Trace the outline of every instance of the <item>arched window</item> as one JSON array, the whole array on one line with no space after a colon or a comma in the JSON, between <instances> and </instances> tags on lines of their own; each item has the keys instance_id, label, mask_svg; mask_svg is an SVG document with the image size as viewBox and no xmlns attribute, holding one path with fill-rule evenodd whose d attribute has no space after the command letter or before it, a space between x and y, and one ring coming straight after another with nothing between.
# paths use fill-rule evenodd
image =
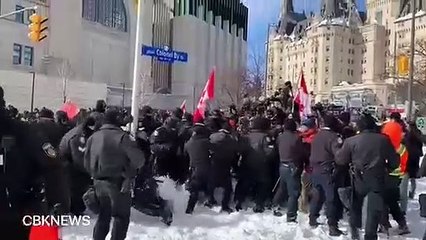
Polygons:
<instances>
[{"instance_id":1,"label":"arched window","mask_svg":"<svg viewBox=\"0 0 426 240\"><path fill-rule=\"evenodd\" d=\"M86 20L99 23L107 27L113 28L123 32L127 32L127 18L125 6L122 0L83 0L83 4L82 17Z\"/></svg>"}]
</instances>

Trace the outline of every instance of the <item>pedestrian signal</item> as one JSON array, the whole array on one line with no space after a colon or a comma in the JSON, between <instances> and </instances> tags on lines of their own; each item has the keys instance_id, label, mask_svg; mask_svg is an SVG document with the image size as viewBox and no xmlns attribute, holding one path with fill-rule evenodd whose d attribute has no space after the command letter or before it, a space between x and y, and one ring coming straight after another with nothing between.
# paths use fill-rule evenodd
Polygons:
<instances>
[{"instance_id":1,"label":"pedestrian signal","mask_svg":"<svg viewBox=\"0 0 426 240\"><path fill-rule=\"evenodd\" d=\"M31 41L36 43L41 41L47 37L48 36L42 33L49 27L43 25L47 22L48 18L45 18L35 13L29 17L29 19L30 23L28 27L29 27L29 31L28 36Z\"/></svg>"},{"instance_id":2,"label":"pedestrian signal","mask_svg":"<svg viewBox=\"0 0 426 240\"><path fill-rule=\"evenodd\" d=\"M398 58L398 75L400 76L404 76L408 75L409 71L409 60L408 56L404 55L400 55Z\"/></svg>"}]
</instances>

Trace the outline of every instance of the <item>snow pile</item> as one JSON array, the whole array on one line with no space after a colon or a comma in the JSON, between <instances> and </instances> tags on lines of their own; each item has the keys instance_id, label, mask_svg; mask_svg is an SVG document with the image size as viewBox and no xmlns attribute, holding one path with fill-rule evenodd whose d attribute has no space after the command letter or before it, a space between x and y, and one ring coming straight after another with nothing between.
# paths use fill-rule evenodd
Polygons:
<instances>
[{"instance_id":1,"label":"snow pile","mask_svg":"<svg viewBox=\"0 0 426 240\"><path fill-rule=\"evenodd\" d=\"M166 227L158 218L147 216L133 210L127 240L240 240L269 240L278 239L282 240L305 239L318 240L325 239L350 239L348 235L335 238L328 237L328 230L325 216L321 216L319 220L323 225L313 230L308 226L308 216L304 214L300 214L298 220L299 224L288 224L285 217L275 217L270 210L262 214L254 214L251 210L232 213L233 214L220 213L220 207L209 209L199 205L196 207L193 215L185 215L185 211L189 193L181 187L176 187L174 182L168 179L162 179L163 181L159 190L162 197L169 200L173 200L174 204L174 221L170 227ZM408 224L412 233L404 237L396 236L391 230L391 235L390 239L421 239L426 228L426 219L421 219L419 213L418 194L426 192L426 178L418 180L417 187L417 195L414 200L409 201L407 216ZM93 217L91 226L86 227L82 226L65 228L62 233L64 240L86 240L91 239L95 217ZM348 232L347 216L340 224L341 230ZM386 239L386 236L380 234L380 239ZM394 228L396 227L396 223L392 221Z\"/></svg>"}]
</instances>

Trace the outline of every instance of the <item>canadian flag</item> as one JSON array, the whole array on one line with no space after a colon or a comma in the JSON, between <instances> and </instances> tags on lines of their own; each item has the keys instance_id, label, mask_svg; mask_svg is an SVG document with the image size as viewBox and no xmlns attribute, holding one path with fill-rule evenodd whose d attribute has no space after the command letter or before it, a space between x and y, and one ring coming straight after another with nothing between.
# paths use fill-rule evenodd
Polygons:
<instances>
[{"instance_id":1,"label":"canadian flag","mask_svg":"<svg viewBox=\"0 0 426 240\"><path fill-rule=\"evenodd\" d=\"M180 108L183 112L184 113L186 113L186 100L184 100L181 105Z\"/></svg>"},{"instance_id":2,"label":"canadian flag","mask_svg":"<svg viewBox=\"0 0 426 240\"><path fill-rule=\"evenodd\" d=\"M309 93L307 89L306 81L305 80L303 71L301 71L301 77L299 83L298 90L297 90L295 98L294 97L294 102L298 104L300 117L302 119L307 118L307 116L311 114L311 101Z\"/></svg>"},{"instance_id":3,"label":"canadian flag","mask_svg":"<svg viewBox=\"0 0 426 240\"><path fill-rule=\"evenodd\" d=\"M194 112L193 121L194 123L201 122L205 117L205 111L207 107L207 102L214 99L215 85L215 69L214 67L210 74L208 80L202 93L196 109Z\"/></svg>"}]
</instances>

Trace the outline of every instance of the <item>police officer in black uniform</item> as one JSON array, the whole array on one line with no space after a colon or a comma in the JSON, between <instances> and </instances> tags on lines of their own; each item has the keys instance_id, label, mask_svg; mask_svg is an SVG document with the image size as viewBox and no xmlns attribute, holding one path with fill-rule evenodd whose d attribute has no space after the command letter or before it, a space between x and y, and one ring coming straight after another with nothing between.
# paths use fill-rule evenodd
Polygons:
<instances>
[{"instance_id":1,"label":"police officer in black uniform","mask_svg":"<svg viewBox=\"0 0 426 240\"><path fill-rule=\"evenodd\" d=\"M224 188L224 195L222 199L222 210L229 213L233 211L229 206L229 202L231 197L232 191L232 185L231 168L236 165L236 163L238 160L238 144L235 138L230 134L231 127L227 123L223 123L223 127L218 132L214 133L210 136L211 150L211 156L212 168L209 189L209 202L208 202L210 206L216 204L214 197L214 191L216 187L220 187Z\"/></svg>"},{"instance_id":2,"label":"police officer in black uniform","mask_svg":"<svg viewBox=\"0 0 426 240\"><path fill-rule=\"evenodd\" d=\"M319 131L311 144L310 167L312 167L312 173L311 177L313 186L318 192L315 198L311 199L309 221L310 227L317 227L318 225L317 219L319 216L324 202L323 200L325 197L326 213L328 219L329 231L329 236L339 236L343 233L338 228L337 204L338 198L337 190L334 183L335 161L335 156L343 141L338 135L334 127L339 125L337 119L331 115L325 115L323 118L324 127Z\"/></svg>"},{"instance_id":3,"label":"police officer in black uniform","mask_svg":"<svg viewBox=\"0 0 426 240\"><path fill-rule=\"evenodd\" d=\"M86 208L82 198L83 195L92 183L90 175L84 167L84 153L86 149L86 143L89 137L93 134L96 122L93 117L88 117L75 127L68 132L62 139L59 146L59 152L63 161L66 165L67 172L71 193L71 212L75 215L82 215Z\"/></svg>"},{"instance_id":4,"label":"police officer in black uniform","mask_svg":"<svg viewBox=\"0 0 426 240\"><path fill-rule=\"evenodd\" d=\"M167 117L163 125L154 131L150 138L152 156L154 160L154 171L156 175L163 176L170 176L174 180L178 180L178 177L176 173L175 168L177 160L177 156L179 144L178 139L178 133L176 128L178 123L176 119L171 117Z\"/></svg>"},{"instance_id":5,"label":"police officer in black uniform","mask_svg":"<svg viewBox=\"0 0 426 240\"><path fill-rule=\"evenodd\" d=\"M210 182L210 177L211 163L210 154L211 146L209 138L210 132L204 125L200 123L196 123L193 129L193 134L189 141L185 145L185 154L189 155L190 163L190 172L189 189L190 195L186 211L187 214L192 214L198 199L199 192L203 190L207 190Z\"/></svg>"},{"instance_id":6,"label":"police officer in black uniform","mask_svg":"<svg viewBox=\"0 0 426 240\"><path fill-rule=\"evenodd\" d=\"M388 171L393 171L399 167L399 158L389 139L385 136L377 132L377 126L373 117L366 114L361 116L357 124L360 134L345 140L342 147L338 152L336 156L336 163L340 165L353 165L353 191L352 202L350 208L350 224L352 239L360 239L359 233L362 223L362 209L364 198L368 196L367 217L365 231L365 239L370 240L377 239L377 231L384 204L383 198L383 194L385 190L385 179Z\"/></svg>"},{"instance_id":7,"label":"police officer in black uniform","mask_svg":"<svg viewBox=\"0 0 426 240\"><path fill-rule=\"evenodd\" d=\"M259 213L264 212L265 208L265 202L268 196L268 188L270 180L268 157L268 142L270 127L270 121L263 117L259 116L252 119L250 132L245 136L241 136L239 140L241 157L241 161L238 168L238 182L235 189L236 210L238 211L242 209L242 204L249 195L251 189L254 189L255 195L255 203L256 205L253 209L254 212Z\"/></svg>"},{"instance_id":8,"label":"police officer in black uniform","mask_svg":"<svg viewBox=\"0 0 426 240\"><path fill-rule=\"evenodd\" d=\"M133 182L138 170L143 166L145 161L143 153L138 147L136 141L120 128L122 121L122 116L117 109L113 108L107 110L104 116L104 125L90 137L87 142L84 158L84 166L94 180L94 184L99 204L100 212L94 229L93 236L93 240L104 240L109 232L111 217L115 218L111 235L111 239L116 240L125 240L130 219L131 201L131 191L133 187Z\"/></svg>"},{"instance_id":9,"label":"police officer in black uniform","mask_svg":"<svg viewBox=\"0 0 426 240\"><path fill-rule=\"evenodd\" d=\"M64 172L63 165L58 156L57 151L48 140L47 136L41 133L31 125L10 118L5 110L4 93L0 86L0 136L1 140L0 159L0 235L5 236L9 239L25 240L29 238L29 233L30 229L22 224L22 219L24 215L42 214L48 214L54 211L60 214L67 213L69 208L69 196L65 183Z\"/></svg>"}]
</instances>

